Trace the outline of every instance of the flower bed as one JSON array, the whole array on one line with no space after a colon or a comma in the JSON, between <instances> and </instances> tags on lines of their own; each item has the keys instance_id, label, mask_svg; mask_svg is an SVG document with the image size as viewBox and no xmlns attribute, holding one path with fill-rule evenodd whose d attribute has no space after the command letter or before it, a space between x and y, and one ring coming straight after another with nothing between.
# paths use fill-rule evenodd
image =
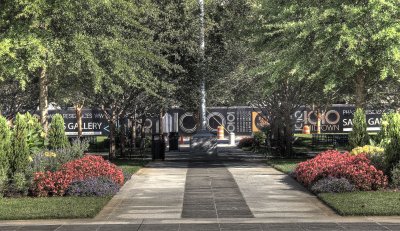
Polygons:
<instances>
[{"instance_id":1,"label":"flower bed","mask_svg":"<svg viewBox=\"0 0 400 231\"><path fill-rule=\"evenodd\" d=\"M54 195L63 196L71 183L77 181L82 181L90 178L101 177L106 177L108 178L120 186L122 186L124 182L124 178L122 170L115 165L98 156L88 155L84 157L67 163L61 166L60 170L53 172L48 171L46 172L37 172L34 177L32 193L37 196L50 196Z\"/></svg>"},{"instance_id":2,"label":"flower bed","mask_svg":"<svg viewBox=\"0 0 400 231\"><path fill-rule=\"evenodd\" d=\"M360 154L355 156L348 153L341 153L337 151L331 150L330 151L326 151L319 154L314 158L299 164L294 171L294 177L305 186L309 187L319 180L329 177L340 178L345 178L359 190L375 190L385 188L389 181L382 171L378 170L372 165L371 166L370 161L365 154Z\"/></svg>"}]
</instances>

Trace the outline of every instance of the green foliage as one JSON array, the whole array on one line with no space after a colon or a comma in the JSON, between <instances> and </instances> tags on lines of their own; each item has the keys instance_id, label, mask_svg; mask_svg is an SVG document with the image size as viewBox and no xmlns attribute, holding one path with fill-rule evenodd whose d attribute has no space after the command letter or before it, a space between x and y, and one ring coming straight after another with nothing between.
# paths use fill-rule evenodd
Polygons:
<instances>
[{"instance_id":1,"label":"green foliage","mask_svg":"<svg viewBox=\"0 0 400 231\"><path fill-rule=\"evenodd\" d=\"M366 145L362 147L357 147L352 149L350 152L351 155L357 155L363 153L369 155L382 155L384 154L384 150L383 148L370 145Z\"/></svg>"},{"instance_id":2,"label":"green foliage","mask_svg":"<svg viewBox=\"0 0 400 231\"><path fill-rule=\"evenodd\" d=\"M30 152L29 147L27 142L28 140L28 127L24 116L20 114L17 114L14 124L14 129L12 141L12 148L13 148L12 152L11 165L10 165L12 173L18 172L21 173L25 172L30 163Z\"/></svg>"},{"instance_id":3,"label":"green foliage","mask_svg":"<svg viewBox=\"0 0 400 231\"><path fill-rule=\"evenodd\" d=\"M384 148L370 145L366 145L362 147L357 147L351 150L350 154L353 155L357 155L362 153L366 154L367 158L371 161L371 165L375 166L378 170L386 171L385 158L385 154L384 156L385 151Z\"/></svg>"},{"instance_id":4,"label":"green foliage","mask_svg":"<svg viewBox=\"0 0 400 231\"><path fill-rule=\"evenodd\" d=\"M4 170L4 168L0 168L0 198L2 197L4 193L7 188L8 182L8 176L7 171Z\"/></svg>"},{"instance_id":5,"label":"green foliage","mask_svg":"<svg viewBox=\"0 0 400 231\"><path fill-rule=\"evenodd\" d=\"M379 145L384 148L389 143L388 134L388 129L390 125L389 123L391 119L391 116L393 116L393 114L386 114L386 113L382 115L381 129L378 134L376 139Z\"/></svg>"},{"instance_id":6,"label":"green foliage","mask_svg":"<svg viewBox=\"0 0 400 231\"><path fill-rule=\"evenodd\" d=\"M11 185L10 185L8 190L14 195L17 194L23 195L27 195L29 187L28 181L27 181L25 173L21 172L15 172L12 177Z\"/></svg>"},{"instance_id":7,"label":"green foliage","mask_svg":"<svg viewBox=\"0 0 400 231\"><path fill-rule=\"evenodd\" d=\"M68 147L69 144L68 139L65 133L64 124L64 120L61 114L55 114L52 119L52 121L48 132L49 148L54 150L55 149L59 149Z\"/></svg>"},{"instance_id":8,"label":"green foliage","mask_svg":"<svg viewBox=\"0 0 400 231\"><path fill-rule=\"evenodd\" d=\"M53 152L45 151L47 150L43 150L41 151L36 153L33 159L31 164L32 172L41 172L52 171L56 171L60 165L57 160L57 154Z\"/></svg>"},{"instance_id":9,"label":"green foliage","mask_svg":"<svg viewBox=\"0 0 400 231\"><path fill-rule=\"evenodd\" d=\"M388 118L387 135L388 143L385 148L385 156L386 166L390 169L396 164L400 161L400 114L398 113L393 113L388 116L389 120Z\"/></svg>"},{"instance_id":10,"label":"green foliage","mask_svg":"<svg viewBox=\"0 0 400 231\"><path fill-rule=\"evenodd\" d=\"M350 132L349 137L349 142L350 146L354 148L357 147L367 145L369 142L369 136L367 132L367 129L366 116L363 109L359 108L355 111L354 116L352 121L353 123L353 130Z\"/></svg>"},{"instance_id":11,"label":"green foliage","mask_svg":"<svg viewBox=\"0 0 400 231\"><path fill-rule=\"evenodd\" d=\"M1 173L3 172L7 173L10 165L10 160L12 151L11 144L11 138L12 134L9 125L8 126L7 121L4 117L0 116L0 179L1 177Z\"/></svg>"},{"instance_id":12,"label":"green foliage","mask_svg":"<svg viewBox=\"0 0 400 231\"><path fill-rule=\"evenodd\" d=\"M27 125L27 129L28 131L27 140L28 144L31 155L32 155L39 151L45 147L45 134L41 125L38 119L29 113L24 114Z\"/></svg>"},{"instance_id":13,"label":"green foliage","mask_svg":"<svg viewBox=\"0 0 400 231\"><path fill-rule=\"evenodd\" d=\"M373 88L389 76L397 80L400 75L400 32L398 28L398 15L400 15L400 4L398 0L378 1L374 0L360 1L297 1L259 0L253 5L258 14L254 18L254 23L249 26L253 33L249 33L256 42L254 47L260 54L260 61L253 72L272 82L272 87L276 87L279 82L273 81L288 77L288 81L299 82L304 80L316 83L316 89L320 89L311 99L317 102L325 103L334 100L343 100L344 97L353 102L357 101L355 88L349 86L354 86L356 77L360 77L359 92L365 95L368 89ZM308 95L311 88L307 87L305 91L295 90L301 95Z\"/></svg>"},{"instance_id":14,"label":"green foliage","mask_svg":"<svg viewBox=\"0 0 400 231\"><path fill-rule=\"evenodd\" d=\"M257 131L259 132L254 132L253 134L254 140L254 144L257 146L264 145L267 137L265 133L261 131Z\"/></svg>"},{"instance_id":15,"label":"green foliage","mask_svg":"<svg viewBox=\"0 0 400 231\"><path fill-rule=\"evenodd\" d=\"M397 188L400 187L400 162L396 164L391 171L391 182L392 186Z\"/></svg>"},{"instance_id":16,"label":"green foliage","mask_svg":"<svg viewBox=\"0 0 400 231\"><path fill-rule=\"evenodd\" d=\"M59 166L72 160L80 158L84 156L84 152L88 150L89 146L89 141L85 140L81 141L80 139L75 139L72 143L72 144L62 148L56 150L56 157L55 157Z\"/></svg>"}]
</instances>

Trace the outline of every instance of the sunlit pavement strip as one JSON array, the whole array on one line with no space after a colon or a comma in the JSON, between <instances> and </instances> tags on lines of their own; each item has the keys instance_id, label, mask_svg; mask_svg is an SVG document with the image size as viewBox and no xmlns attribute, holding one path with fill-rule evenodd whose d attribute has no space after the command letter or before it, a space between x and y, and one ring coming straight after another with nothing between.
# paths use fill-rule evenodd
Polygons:
<instances>
[{"instance_id":1,"label":"sunlit pavement strip","mask_svg":"<svg viewBox=\"0 0 400 231\"><path fill-rule=\"evenodd\" d=\"M193 156L187 152L167 153L167 162L152 162L147 167L142 169L128 182L95 219L53 220L0 221L0 231L5 230L113 230L400 230L400 217L341 217L336 215L313 195L309 193L300 185L289 177L265 165L261 155L246 153L234 148L221 147L218 161L205 163L198 160L188 174L188 165ZM196 188L196 184L193 180L197 178L202 182L210 185L221 180L222 186L227 186L231 197L241 203L239 207L250 209L252 218L248 217L249 213L236 215L228 212L228 216L206 218L206 216L195 214L195 207L189 209L190 213L185 216L184 212L185 184L187 192L203 193ZM223 197L223 191L216 192L217 197ZM205 198L209 198L210 187L208 187ZM228 208L229 202L221 205L221 208ZM203 202L196 200L193 204ZM190 199L196 199L196 197L186 197Z\"/></svg>"}]
</instances>

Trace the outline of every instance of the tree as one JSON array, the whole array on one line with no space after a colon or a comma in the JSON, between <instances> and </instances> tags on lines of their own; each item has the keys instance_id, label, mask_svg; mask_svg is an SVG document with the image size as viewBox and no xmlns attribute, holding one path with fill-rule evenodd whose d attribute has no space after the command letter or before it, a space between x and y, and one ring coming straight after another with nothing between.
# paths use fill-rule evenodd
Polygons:
<instances>
[{"instance_id":1,"label":"tree","mask_svg":"<svg viewBox=\"0 0 400 231\"><path fill-rule=\"evenodd\" d=\"M55 65L54 52L57 48L57 42L53 37L52 28L50 24L54 6L58 4L54 2L40 1L16 1L6 0L2 2L2 12L0 15L0 30L5 33L0 33L0 56L2 56L0 66L0 75L5 79L16 80L20 82L21 89L25 89L33 76L38 79L38 91L40 119L42 125L47 132L47 115L49 74Z\"/></svg>"},{"instance_id":2,"label":"tree","mask_svg":"<svg viewBox=\"0 0 400 231\"><path fill-rule=\"evenodd\" d=\"M379 80L388 77L399 78L399 63L400 32L396 29L398 25L398 16L400 12L399 2L395 0L382 1L334 2L300 2L272 0L268 1L260 1L259 8L259 23L255 30L261 43L265 45L262 47L276 57L284 57L284 62L288 66L282 71L295 71L311 78L322 80L324 93L339 90L345 94L351 94L352 100L358 108L363 108L367 102L366 94Z\"/></svg>"},{"instance_id":3,"label":"tree","mask_svg":"<svg viewBox=\"0 0 400 231\"><path fill-rule=\"evenodd\" d=\"M54 150L55 149L59 149L67 147L69 145L67 135L66 137L64 126L64 120L61 114L55 114L52 118L51 125L49 129L48 136L49 144L49 148Z\"/></svg>"},{"instance_id":4,"label":"tree","mask_svg":"<svg viewBox=\"0 0 400 231\"><path fill-rule=\"evenodd\" d=\"M353 121L352 119L353 126L353 130L350 132L349 137L349 143L352 148L363 146L368 144L369 142L369 136L367 130L366 116L364 110L360 108L357 108L354 114Z\"/></svg>"},{"instance_id":5,"label":"tree","mask_svg":"<svg viewBox=\"0 0 400 231\"><path fill-rule=\"evenodd\" d=\"M0 82L0 99L1 97L0 108L1 114L5 116L9 120L13 119L17 113L34 112L37 108L39 104L38 95L38 88L37 79L33 78L26 85L25 89L21 89L21 87L18 81L14 79L7 78L2 82Z\"/></svg>"}]
</instances>

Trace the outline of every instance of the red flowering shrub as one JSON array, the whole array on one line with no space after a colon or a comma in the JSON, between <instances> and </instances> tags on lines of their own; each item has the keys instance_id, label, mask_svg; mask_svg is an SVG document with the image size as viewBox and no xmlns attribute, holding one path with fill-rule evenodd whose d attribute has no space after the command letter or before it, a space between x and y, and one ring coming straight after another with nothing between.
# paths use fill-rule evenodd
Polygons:
<instances>
[{"instance_id":1,"label":"red flowering shrub","mask_svg":"<svg viewBox=\"0 0 400 231\"><path fill-rule=\"evenodd\" d=\"M36 172L34 178L34 183L33 194L38 196L57 195L64 195L66 190L72 181L82 180L94 177L98 177L102 176L110 178L113 181L122 186L124 181L123 172L113 164L98 156L88 155L84 157L73 161L65 163L57 172Z\"/></svg>"},{"instance_id":2,"label":"red flowering shrub","mask_svg":"<svg viewBox=\"0 0 400 231\"><path fill-rule=\"evenodd\" d=\"M388 182L387 178L382 171L378 170L372 165L370 165L370 161L365 154L360 154L356 156L353 156L348 153L342 153L333 150L329 150L319 154L314 158L299 164L294 171L294 175L299 182L306 186L310 186L317 181L326 177L345 178L355 185L358 190L375 190L386 187Z\"/></svg>"}]
</instances>

